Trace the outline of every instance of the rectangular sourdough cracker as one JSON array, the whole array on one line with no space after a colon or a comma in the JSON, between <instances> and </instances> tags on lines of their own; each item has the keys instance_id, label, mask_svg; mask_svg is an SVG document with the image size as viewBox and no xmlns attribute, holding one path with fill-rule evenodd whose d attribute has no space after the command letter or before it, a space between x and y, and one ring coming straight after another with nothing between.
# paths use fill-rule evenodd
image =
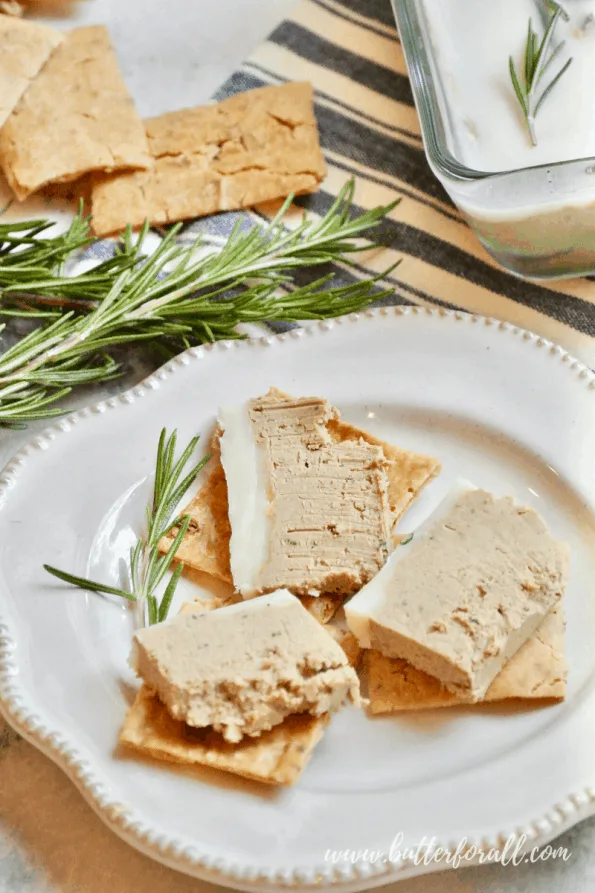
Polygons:
<instances>
[{"instance_id":1,"label":"rectangular sourdough cracker","mask_svg":"<svg viewBox=\"0 0 595 893\"><path fill-rule=\"evenodd\" d=\"M213 105L173 112L147 120L145 124L154 166L149 172L94 178L92 197L93 225L98 236L119 231L128 223L138 227L147 219L153 224L163 224L251 206L294 193L306 193L316 191L327 170L319 144L316 121L314 115L312 86L307 83L290 83L280 86L269 86L238 94Z\"/></svg>"},{"instance_id":2,"label":"rectangular sourdough cracker","mask_svg":"<svg viewBox=\"0 0 595 893\"><path fill-rule=\"evenodd\" d=\"M152 164L144 128L119 70L116 56L106 29L101 26L88 26L69 31L0 131L0 164L16 197L21 200L48 183L73 181L90 171L147 168Z\"/></svg>"},{"instance_id":3,"label":"rectangular sourdough cracker","mask_svg":"<svg viewBox=\"0 0 595 893\"><path fill-rule=\"evenodd\" d=\"M535 631L563 595L567 571L568 547L554 540L540 516L531 508L517 505L511 497L499 498L461 482L416 533L411 545L401 547L382 571L346 607L347 623L363 647L376 649L391 658L402 658L416 668L440 680L448 690L469 701L480 700L503 666Z\"/></svg>"},{"instance_id":4,"label":"rectangular sourdough cracker","mask_svg":"<svg viewBox=\"0 0 595 893\"><path fill-rule=\"evenodd\" d=\"M537 630L505 665L492 682L483 698L483 703L511 700L563 700L566 689L566 666L564 654L564 623L562 605L553 608ZM444 687L439 680L413 667L402 659L390 658L375 650L367 650L364 659L368 685L369 713L377 714L455 706L466 702Z\"/></svg>"},{"instance_id":5,"label":"rectangular sourdough cracker","mask_svg":"<svg viewBox=\"0 0 595 893\"><path fill-rule=\"evenodd\" d=\"M22 21L10 16L0 16L0 127L2 126L25 92L47 62L53 52L63 40L62 33L52 28L32 22Z\"/></svg>"},{"instance_id":6,"label":"rectangular sourdough cracker","mask_svg":"<svg viewBox=\"0 0 595 893\"><path fill-rule=\"evenodd\" d=\"M264 783L279 785L291 785L297 780L309 760L329 721L328 716L295 715L287 718L284 722L257 738L246 738L238 744L230 744L219 734L210 730L192 730L182 722L172 719L167 710L147 687L143 685L128 713L120 735L120 743L131 751L174 763L212 768Z\"/></svg>"}]
</instances>

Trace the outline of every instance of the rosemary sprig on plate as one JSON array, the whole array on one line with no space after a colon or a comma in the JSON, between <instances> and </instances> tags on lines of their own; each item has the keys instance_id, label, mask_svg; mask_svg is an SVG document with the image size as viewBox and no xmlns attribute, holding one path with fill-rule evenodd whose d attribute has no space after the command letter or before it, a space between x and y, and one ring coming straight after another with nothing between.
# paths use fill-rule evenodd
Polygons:
<instances>
[{"instance_id":1,"label":"rosemary sprig on plate","mask_svg":"<svg viewBox=\"0 0 595 893\"><path fill-rule=\"evenodd\" d=\"M531 19L529 20L527 38L525 48L523 72L522 78L517 72L513 58L509 56L509 68L512 84L524 117L532 145L537 146L535 119L539 110L558 82L572 63L572 58L568 60L543 90L537 98L538 88L544 76L565 45L564 41L552 48L555 28L564 11L557 4L553 4L557 7L550 19L541 42L533 28Z\"/></svg>"},{"instance_id":2,"label":"rosemary sprig on plate","mask_svg":"<svg viewBox=\"0 0 595 893\"><path fill-rule=\"evenodd\" d=\"M180 456L176 458L177 431L169 437L163 428L158 444L153 497L146 511L146 530L131 550L129 560L130 588L126 590L89 580L57 569L47 564L42 565L46 571L63 581L85 590L118 596L136 603L141 625L161 622L167 618L176 587L183 569L183 564L177 564L159 602L155 591L170 569L180 544L188 529L191 520L189 515L172 518L174 511L210 457L206 456L187 473L185 468L198 442L198 436L192 439ZM160 554L159 541L175 528L179 528L166 553Z\"/></svg>"},{"instance_id":3,"label":"rosemary sprig on plate","mask_svg":"<svg viewBox=\"0 0 595 893\"><path fill-rule=\"evenodd\" d=\"M49 318L0 356L0 426L17 426L33 419L55 416L64 411L53 404L74 387L89 382L105 381L118 374L118 366L109 350L117 345L147 341L166 359L192 345L227 338L241 337L236 328L240 322L289 321L329 318L358 310L393 291L376 285L388 272L344 286L334 286L332 274L300 287L295 284L294 271L339 262L349 265L352 254L370 247L369 235L397 202L352 217L354 183L348 183L321 220L304 219L294 230L286 228L282 221L291 203L291 196L270 225L243 230L238 224L221 250L207 249L199 239L187 246L175 243L179 225L170 229L154 253L146 257L143 248L149 226L144 227L137 241L128 230L115 257L79 276L62 276L61 243L55 245L60 267L34 276L31 269L43 267L43 262L10 271L0 252L0 315L31 317L42 314ZM70 238L75 245L85 238L89 223L76 218ZM36 238L34 225L31 238Z\"/></svg>"}]
</instances>

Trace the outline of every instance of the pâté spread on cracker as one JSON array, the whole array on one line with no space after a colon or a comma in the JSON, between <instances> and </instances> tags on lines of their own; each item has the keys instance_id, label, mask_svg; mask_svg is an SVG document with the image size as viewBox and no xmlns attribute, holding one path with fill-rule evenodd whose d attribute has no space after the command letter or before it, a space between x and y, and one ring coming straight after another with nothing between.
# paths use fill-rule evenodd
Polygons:
<instances>
[{"instance_id":1,"label":"p\u00e2t\u00e9 spread on cracker","mask_svg":"<svg viewBox=\"0 0 595 893\"><path fill-rule=\"evenodd\" d=\"M555 540L535 510L460 481L413 537L396 537L394 527L411 503L440 472L439 460L386 443L343 420L338 410L322 397L293 397L273 387L265 395L220 409L211 443L211 472L186 510L191 520L177 554L188 566L228 587L228 595L189 605L172 621L137 632L131 661L144 683L125 721L120 739L128 752L147 754L162 760L213 767L270 784L294 784L338 709L366 707L371 722L374 715L513 699L524 704L562 700L565 694L564 623L562 604L568 561L567 547ZM159 545L165 553L176 534L176 526ZM361 698L356 666L366 683L366 698Z\"/></svg>"},{"instance_id":2,"label":"p\u00e2t\u00e9 spread on cracker","mask_svg":"<svg viewBox=\"0 0 595 893\"><path fill-rule=\"evenodd\" d=\"M240 404L220 407L211 437L208 474L182 516L156 537L165 563L173 552L188 578L219 593L187 604L171 621L157 615L134 635L131 664L143 682L120 731L124 751L182 764L215 768L267 784L294 784L337 711L365 707L369 716L496 701L549 702L564 699L566 682L563 601L569 555L533 509L467 484L457 485L429 519L408 538L396 533L396 523L441 472L440 460L385 441L350 423L324 396L292 396L275 387ZM98 25L61 32L0 16L0 45L11 49L0 57L0 166L19 201L48 185L69 182L90 183L94 230L101 235L145 224L167 224L317 190L326 173L310 83L290 83L251 90L204 107L172 111L142 122L124 82L107 31ZM365 683L366 698L361 697L358 671Z\"/></svg>"}]
</instances>

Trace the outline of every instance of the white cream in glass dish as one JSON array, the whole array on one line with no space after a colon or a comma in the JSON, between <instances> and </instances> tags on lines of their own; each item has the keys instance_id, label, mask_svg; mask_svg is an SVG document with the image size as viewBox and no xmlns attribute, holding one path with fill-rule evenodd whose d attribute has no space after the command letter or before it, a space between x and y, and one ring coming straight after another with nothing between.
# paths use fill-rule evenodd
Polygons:
<instances>
[{"instance_id":1,"label":"white cream in glass dish","mask_svg":"<svg viewBox=\"0 0 595 893\"><path fill-rule=\"evenodd\" d=\"M561 5L549 0L392 0L421 124L425 149L431 167L488 251L507 269L522 276L544 279L585 275L595 270L595 0L567 0ZM509 71L511 58L522 90L527 82L525 63L529 20L536 36L533 59L540 65L529 103L533 121L529 124ZM540 62L536 55L554 15L557 19ZM542 105L536 104L547 89Z\"/></svg>"}]
</instances>

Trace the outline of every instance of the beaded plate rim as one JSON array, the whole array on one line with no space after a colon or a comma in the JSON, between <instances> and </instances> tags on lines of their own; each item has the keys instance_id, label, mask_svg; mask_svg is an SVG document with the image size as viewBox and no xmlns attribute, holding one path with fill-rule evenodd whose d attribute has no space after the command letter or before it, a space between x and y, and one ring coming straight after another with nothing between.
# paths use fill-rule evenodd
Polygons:
<instances>
[{"instance_id":1,"label":"beaded plate rim","mask_svg":"<svg viewBox=\"0 0 595 893\"><path fill-rule=\"evenodd\" d=\"M248 891L276 891L280 889L326 889L346 893L378 886L442 868L438 863L416 864L411 860L384 863L362 862L339 866L327 863L307 868L297 866L281 871L266 871L261 868L214 858L195 845L187 846L174 835L160 833L128 804L120 802L110 795L109 786L101 780L91 762L84 758L72 737L61 734L41 720L28 693L19 683L18 649L16 637L3 613L0 601L0 711L14 729L56 763L72 781L101 819L122 839L150 857L172 868L210 882ZM561 346L528 330L493 318L442 308L398 306L378 308L318 322L280 334L265 335L244 341L223 341L188 349L135 386L118 395L79 410L51 425L20 448L0 473L0 513L8 494L17 484L21 469L52 441L71 431L92 416L122 405L130 405L154 392L181 369L215 351L225 352L243 347L256 349L296 339L322 335L339 327L378 317L424 315L491 327L509 336L520 338L530 347L544 350L556 361L561 362L575 379L590 390L595 390L595 373ZM524 826L500 833L491 839L469 840L467 847L477 846L485 852L502 846L510 839L525 839L523 850L544 845L568 828L595 813L595 786L588 786L569 793L565 798ZM455 841L437 841L437 846L451 851L457 848ZM472 859L461 864L471 865L476 861Z\"/></svg>"}]
</instances>

